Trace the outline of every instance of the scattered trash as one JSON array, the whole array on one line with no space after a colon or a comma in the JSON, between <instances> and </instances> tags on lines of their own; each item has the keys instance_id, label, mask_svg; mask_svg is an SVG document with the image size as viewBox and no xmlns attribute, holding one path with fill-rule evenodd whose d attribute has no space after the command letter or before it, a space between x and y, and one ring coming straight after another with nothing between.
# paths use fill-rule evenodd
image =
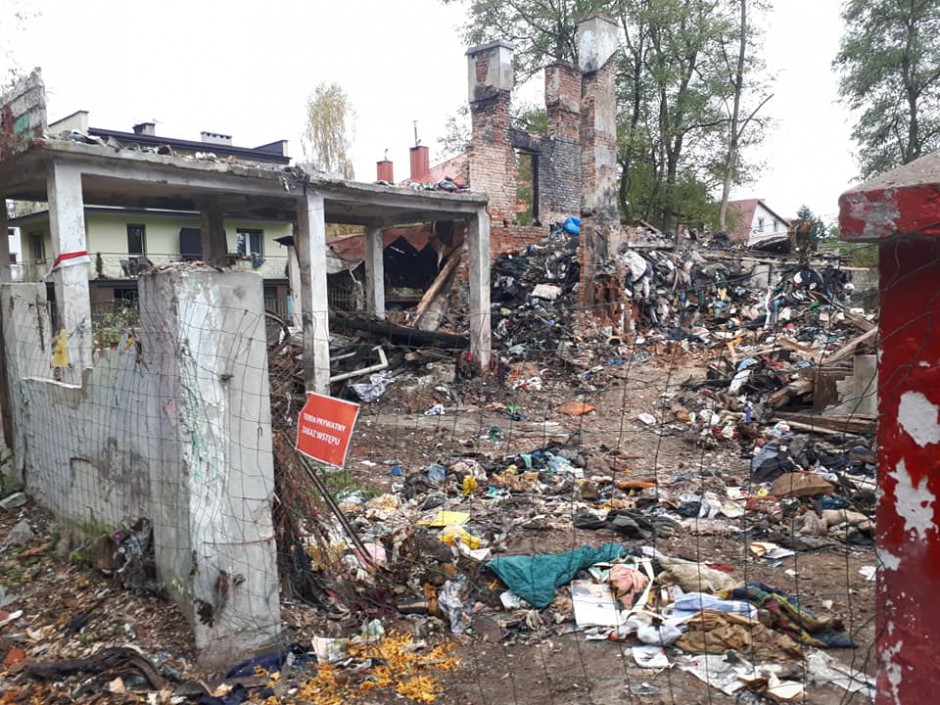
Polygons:
<instances>
[{"instance_id":1,"label":"scattered trash","mask_svg":"<svg viewBox=\"0 0 940 705\"><path fill-rule=\"evenodd\" d=\"M25 505L28 500L24 492L17 492L4 497L0 502L0 510L9 511L19 508Z\"/></svg>"}]
</instances>

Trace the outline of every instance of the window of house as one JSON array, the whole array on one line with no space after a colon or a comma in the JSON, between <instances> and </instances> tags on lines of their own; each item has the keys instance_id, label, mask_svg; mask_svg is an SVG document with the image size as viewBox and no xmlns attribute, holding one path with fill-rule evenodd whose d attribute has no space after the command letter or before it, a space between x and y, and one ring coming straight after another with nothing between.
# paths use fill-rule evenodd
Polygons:
<instances>
[{"instance_id":1,"label":"window of house","mask_svg":"<svg viewBox=\"0 0 940 705\"><path fill-rule=\"evenodd\" d=\"M239 255L248 256L262 256L262 250L263 231L259 229L237 229L236 233L237 245L237 251Z\"/></svg>"},{"instance_id":2,"label":"window of house","mask_svg":"<svg viewBox=\"0 0 940 705\"><path fill-rule=\"evenodd\" d=\"M759 217L758 220L758 229L757 227L758 232L764 232L765 226L765 220L763 217Z\"/></svg>"},{"instance_id":3,"label":"window of house","mask_svg":"<svg viewBox=\"0 0 940 705\"><path fill-rule=\"evenodd\" d=\"M12 264L16 264L17 262L18 256L17 258L17 253L10 253L10 263Z\"/></svg>"},{"instance_id":4,"label":"window of house","mask_svg":"<svg viewBox=\"0 0 940 705\"><path fill-rule=\"evenodd\" d=\"M142 255L146 253L145 228L144 224L127 224L127 250L129 255Z\"/></svg>"},{"instance_id":5,"label":"window of house","mask_svg":"<svg viewBox=\"0 0 940 705\"><path fill-rule=\"evenodd\" d=\"M35 262L41 262L45 261L45 242L44 233L40 232L31 232L29 235L29 245L30 259Z\"/></svg>"},{"instance_id":6,"label":"window of house","mask_svg":"<svg viewBox=\"0 0 940 705\"><path fill-rule=\"evenodd\" d=\"M196 261L202 259L202 237L200 228L185 227L180 229L179 236L179 252L183 261Z\"/></svg>"}]
</instances>

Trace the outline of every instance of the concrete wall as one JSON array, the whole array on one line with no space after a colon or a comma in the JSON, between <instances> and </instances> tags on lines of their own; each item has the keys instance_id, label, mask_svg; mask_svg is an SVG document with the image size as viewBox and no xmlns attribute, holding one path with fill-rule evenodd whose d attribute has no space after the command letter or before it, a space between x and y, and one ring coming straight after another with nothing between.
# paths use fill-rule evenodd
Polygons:
<instances>
[{"instance_id":1,"label":"concrete wall","mask_svg":"<svg viewBox=\"0 0 940 705\"><path fill-rule=\"evenodd\" d=\"M221 272L188 264L140 277L141 325L139 343L99 352L77 385L53 380L52 345L43 284L10 284L0 287L6 361L13 415L15 467L31 496L58 515L96 532L142 516L153 521L158 577L191 621L202 661L211 666L228 664L271 644L279 634L278 586L271 510L273 491L270 408L261 276L251 272Z\"/></svg>"}]
</instances>

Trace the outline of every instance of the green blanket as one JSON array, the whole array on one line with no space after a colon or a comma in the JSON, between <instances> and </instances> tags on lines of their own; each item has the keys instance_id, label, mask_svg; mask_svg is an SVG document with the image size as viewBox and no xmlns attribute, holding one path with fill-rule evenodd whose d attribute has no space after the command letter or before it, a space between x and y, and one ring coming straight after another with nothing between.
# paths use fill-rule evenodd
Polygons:
<instances>
[{"instance_id":1,"label":"green blanket","mask_svg":"<svg viewBox=\"0 0 940 705\"><path fill-rule=\"evenodd\" d=\"M586 546L559 554L549 554L534 556L513 556L496 558L487 563L487 567L497 574L511 591L534 607L540 609L547 607L553 601L556 588L569 583L578 571L598 563L611 561L622 556L625 552L622 547L614 543L607 543L597 548Z\"/></svg>"}]
</instances>

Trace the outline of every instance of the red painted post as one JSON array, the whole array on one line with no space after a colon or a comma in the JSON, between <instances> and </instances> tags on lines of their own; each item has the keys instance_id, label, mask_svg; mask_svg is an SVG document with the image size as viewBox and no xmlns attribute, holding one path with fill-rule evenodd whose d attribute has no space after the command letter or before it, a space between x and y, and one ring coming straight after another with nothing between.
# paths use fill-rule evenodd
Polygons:
<instances>
[{"instance_id":1,"label":"red painted post","mask_svg":"<svg viewBox=\"0 0 940 705\"><path fill-rule=\"evenodd\" d=\"M878 660L876 705L933 705L940 691L940 668L936 662L940 647L940 535L937 498L940 494L940 151L857 187L840 197L840 227L842 240L879 242L880 290L878 473L881 494L877 513L878 563L876 633Z\"/></svg>"}]
</instances>

